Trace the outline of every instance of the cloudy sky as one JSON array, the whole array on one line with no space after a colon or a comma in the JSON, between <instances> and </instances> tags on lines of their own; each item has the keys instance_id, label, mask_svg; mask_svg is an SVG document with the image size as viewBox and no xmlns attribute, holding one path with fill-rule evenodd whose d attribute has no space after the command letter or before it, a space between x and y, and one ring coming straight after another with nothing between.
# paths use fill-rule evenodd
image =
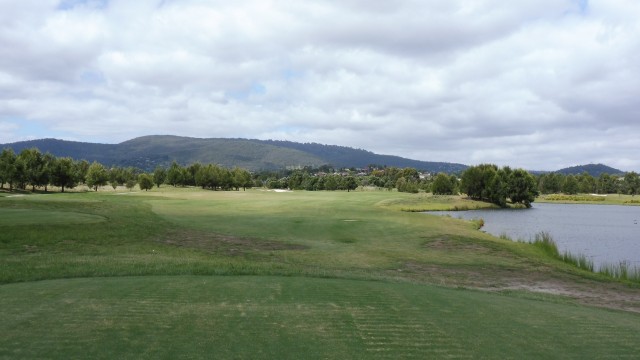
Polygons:
<instances>
[{"instance_id":1,"label":"cloudy sky","mask_svg":"<svg viewBox=\"0 0 640 360\"><path fill-rule=\"evenodd\" d=\"M44 137L116 144L141 135L168 134L198 137L233 137L287 140L341 145L423 160L476 164L486 162L525 168L551 170L585 163L604 163L627 171L640 170L640 1L634 0L304 0L0 0L0 144Z\"/></svg>"}]
</instances>

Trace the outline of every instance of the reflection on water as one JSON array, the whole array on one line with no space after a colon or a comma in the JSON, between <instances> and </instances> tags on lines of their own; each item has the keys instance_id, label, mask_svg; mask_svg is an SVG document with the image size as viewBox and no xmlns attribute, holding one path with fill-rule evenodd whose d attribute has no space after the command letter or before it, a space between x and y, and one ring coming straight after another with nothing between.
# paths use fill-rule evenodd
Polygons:
<instances>
[{"instance_id":1,"label":"reflection on water","mask_svg":"<svg viewBox=\"0 0 640 360\"><path fill-rule=\"evenodd\" d=\"M558 245L560 252L568 251L575 255L583 254L592 259L596 267L604 263L616 264L622 261L626 261L633 265L640 265L640 207L632 206L603 205L561 204L534 203L532 209L514 210L482 210L451 212L429 212L430 214L449 215L455 218L471 219L478 218L484 219L485 225L482 230L493 235L498 236L505 234L514 239L532 240L535 234L544 231L550 233Z\"/></svg>"}]
</instances>

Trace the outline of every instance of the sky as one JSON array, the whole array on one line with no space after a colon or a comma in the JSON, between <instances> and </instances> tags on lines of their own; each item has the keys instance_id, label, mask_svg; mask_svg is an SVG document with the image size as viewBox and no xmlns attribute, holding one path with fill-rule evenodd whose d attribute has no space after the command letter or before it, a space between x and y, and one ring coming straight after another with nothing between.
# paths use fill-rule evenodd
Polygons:
<instances>
[{"instance_id":1,"label":"sky","mask_svg":"<svg viewBox=\"0 0 640 360\"><path fill-rule=\"evenodd\" d=\"M255 0L0 0L0 143L46 138L116 144L143 135L165 134L207 138L275 139L347 146L420 160L453 162L471 165L486 163L536 170L555 170L573 165L603 163L628 172L640 170L640 0L309 0L303 1Z\"/></svg>"}]
</instances>

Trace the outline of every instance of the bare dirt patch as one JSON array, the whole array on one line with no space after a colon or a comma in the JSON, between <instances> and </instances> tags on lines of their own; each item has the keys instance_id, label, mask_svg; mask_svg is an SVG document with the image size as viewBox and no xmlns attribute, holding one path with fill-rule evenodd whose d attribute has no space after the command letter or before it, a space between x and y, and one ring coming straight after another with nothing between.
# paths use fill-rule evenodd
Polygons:
<instances>
[{"instance_id":1,"label":"bare dirt patch","mask_svg":"<svg viewBox=\"0 0 640 360\"><path fill-rule=\"evenodd\" d=\"M467 267L439 265L408 262L400 270L404 276L431 283L452 287L462 287L486 291L497 292L522 291L559 296L580 304L636 312L640 312L640 287L616 282L599 281L585 278L573 274L561 273L542 267L528 271L520 269L511 269L497 266Z\"/></svg>"},{"instance_id":2,"label":"bare dirt patch","mask_svg":"<svg viewBox=\"0 0 640 360\"><path fill-rule=\"evenodd\" d=\"M180 231L173 231L161 237L158 241L165 244L181 247L201 250L210 253L215 253L235 256L250 253L275 251L290 250L304 250L309 248L307 246L296 244L291 244L275 241L239 237L191 230L182 230Z\"/></svg>"}]
</instances>

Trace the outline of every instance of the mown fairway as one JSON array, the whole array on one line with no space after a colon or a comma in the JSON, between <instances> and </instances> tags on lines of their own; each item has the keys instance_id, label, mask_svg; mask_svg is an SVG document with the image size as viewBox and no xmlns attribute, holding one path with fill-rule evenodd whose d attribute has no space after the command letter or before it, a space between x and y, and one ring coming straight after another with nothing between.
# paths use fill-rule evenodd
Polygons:
<instances>
[{"instance_id":1,"label":"mown fairway","mask_svg":"<svg viewBox=\"0 0 640 360\"><path fill-rule=\"evenodd\" d=\"M222 192L165 188L147 193L116 193L112 192L36 195L0 198L0 328L0 357L105 358L137 357L302 358L548 357L635 357L640 351L640 315L604 307L637 311L640 306L639 290L632 286L608 281L547 258L532 246L495 239L458 220L403 212L397 209L436 206L442 203L473 207L456 199L434 198L390 192ZM459 289L455 287L482 288L493 292ZM543 293L522 292L540 289Z\"/></svg>"}]
</instances>

